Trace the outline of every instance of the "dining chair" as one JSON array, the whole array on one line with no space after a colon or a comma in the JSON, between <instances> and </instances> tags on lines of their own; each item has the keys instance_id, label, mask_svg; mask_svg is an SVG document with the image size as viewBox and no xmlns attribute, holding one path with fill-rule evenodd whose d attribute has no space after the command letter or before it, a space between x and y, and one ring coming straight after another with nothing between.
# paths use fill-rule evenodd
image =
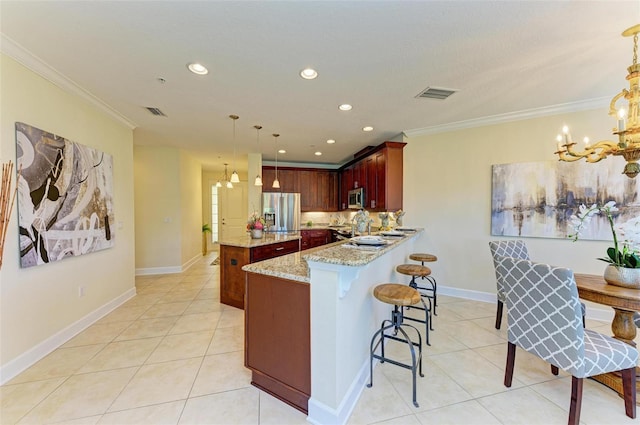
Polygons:
<instances>
[{"instance_id":1,"label":"dining chair","mask_svg":"<svg viewBox=\"0 0 640 425\"><path fill-rule=\"evenodd\" d=\"M503 307L505 300L504 284L499 275L497 268L500 257L506 257L529 260L530 259L526 243L522 240L504 240L500 241L490 241L489 244L493 260L496 275L497 295L497 306L495 326L496 329L500 330L503 312ZM583 326L585 323L585 319L586 307L584 303L581 303Z\"/></svg>"},{"instance_id":2,"label":"dining chair","mask_svg":"<svg viewBox=\"0 0 640 425\"><path fill-rule=\"evenodd\" d=\"M508 326L508 348L504 382L505 387L511 387L515 362L516 346L539 357L552 365L552 372L557 375L559 367L572 375L572 388L568 424L579 424L584 378L611 372L622 371L625 414L631 418L636 418L636 382L635 371L639 353L635 347L613 338L584 328L581 322L581 309L573 270L507 257L501 257L497 269L503 280L509 317Z\"/></svg>"}]
</instances>

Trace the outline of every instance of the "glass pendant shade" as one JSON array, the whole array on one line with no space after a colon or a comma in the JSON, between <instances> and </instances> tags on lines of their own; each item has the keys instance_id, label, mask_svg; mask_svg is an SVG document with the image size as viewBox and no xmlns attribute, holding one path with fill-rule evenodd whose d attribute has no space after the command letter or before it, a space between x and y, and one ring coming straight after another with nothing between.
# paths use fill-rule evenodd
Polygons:
<instances>
[{"instance_id":1,"label":"glass pendant shade","mask_svg":"<svg viewBox=\"0 0 640 425\"><path fill-rule=\"evenodd\" d=\"M216 184L216 188L217 186L218 188L222 187L222 183L218 180Z\"/></svg>"},{"instance_id":2,"label":"glass pendant shade","mask_svg":"<svg viewBox=\"0 0 640 425\"><path fill-rule=\"evenodd\" d=\"M235 183L239 183L240 181L238 173L234 170L231 176L230 182Z\"/></svg>"},{"instance_id":3,"label":"glass pendant shade","mask_svg":"<svg viewBox=\"0 0 640 425\"><path fill-rule=\"evenodd\" d=\"M273 182L273 183L272 187L275 188L280 188L280 183L278 179L276 178Z\"/></svg>"},{"instance_id":4,"label":"glass pendant shade","mask_svg":"<svg viewBox=\"0 0 640 425\"><path fill-rule=\"evenodd\" d=\"M231 181L228 181L226 185L227 188L232 189L233 187L233 185Z\"/></svg>"},{"instance_id":5,"label":"glass pendant shade","mask_svg":"<svg viewBox=\"0 0 640 425\"><path fill-rule=\"evenodd\" d=\"M263 183L261 178L260 175L257 175L255 179L254 184L256 186L263 186Z\"/></svg>"}]
</instances>

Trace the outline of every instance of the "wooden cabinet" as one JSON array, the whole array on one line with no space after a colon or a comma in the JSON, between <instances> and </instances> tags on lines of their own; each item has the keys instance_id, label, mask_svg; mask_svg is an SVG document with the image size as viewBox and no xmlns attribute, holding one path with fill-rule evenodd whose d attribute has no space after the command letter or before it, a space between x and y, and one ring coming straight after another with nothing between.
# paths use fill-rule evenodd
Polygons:
<instances>
[{"instance_id":1,"label":"wooden cabinet","mask_svg":"<svg viewBox=\"0 0 640 425\"><path fill-rule=\"evenodd\" d=\"M340 210L344 210L348 209L348 193L353 187L353 166L348 166L341 170L339 174L340 176Z\"/></svg>"},{"instance_id":2,"label":"wooden cabinet","mask_svg":"<svg viewBox=\"0 0 640 425\"><path fill-rule=\"evenodd\" d=\"M220 247L220 302L229 305L239 308L244 308L245 285L245 273L242 269L243 265L299 251L299 240L292 240L249 248L245 247L239 247L221 244Z\"/></svg>"},{"instance_id":3,"label":"wooden cabinet","mask_svg":"<svg viewBox=\"0 0 640 425\"><path fill-rule=\"evenodd\" d=\"M300 249L303 250L312 248L320 246L327 244L331 242L331 234L330 230L326 229L302 229L301 232Z\"/></svg>"},{"instance_id":4,"label":"wooden cabinet","mask_svg":"<svg viewBox=\"0 0 640 425\"><path fill-rule=\"evenodd\" d=\"M310 284L247 272L246 282L245 335L245 366L252 371L251 383L307 414L311 389L310 308Z\"/></svg>"},{"instance_id":5,"label":"wooden cabinet","mask_svg":"<svg viewBox=\"0 0 640 425\"><path fill-rule=\"evenodd\" d=\"M316 200L318 188L317 187L317 181L315 172L310 170L302 170L298 172L299 186L301 189L300 204L302 212L313 211L316 207Z\"/></svg>"},{"instance_id":6,"label":"wooden cabinet","mask_svg":"<svg viewBox=\"0 0 640 425\"><path fill-rule=\"evenodd\" d=\"M289 192L300 193L301 212L318 211L326 211L327 212L338 211L338 172L331 170L304 168L297 168L285 167L278 170L278 177L280 182L281 188L277 189L272 188L272 184L275 177L275 167L266 166L262 168L263 184L263 192Z\"/></svg>"},{"instance_id":7,"label":"wooden cabinet","mask_svg":"<svg viewBox=\"0 0 640 425\"><path fill-rule=\"evenodd\" d=\"M220 245L220 302L229 305L239 308L244 308L244 286L245 272L241 270L243 266L250 263L250 250L246 248L224 245Z\"/></svg>"},{"instance_id":8,"label":"wooden cabinet","mask_svg":"<svg viewBox=\"0 0 640 425\"><path fill-rule=\"evenodd\" d=\"M281 192L281 189L274 189L272 186L273 182L275 179L275 168L269 167L262 167L262 182L263 180L262 192L266 193L269 192Z\"/></svg>"},{"instance_id":9,"label":"wooden cabinet","mask_svg":"<svg viewBox=\"0 0 640 425\"><path fill-rule=\"evenodd\" d=\"M387 141L374 148L364 150L359 157L346 164L338 171L322 169L306 168L283 167L278 169L278 176L281 185L281 189L273 189L272 184L275 177L275 168L270 166L264 166L262 170L263 184L263 192L293 192L301 194L301 212L318 211L330 212L348 209L348 191L355 188L364 188L364 205L367 210L374 211L394 211L402 208L403 150L406 143Z\"/></svg>"},{"instance_id":10,"label":"wooden cabinet","mask_svg":"<svg viewBox=\"0 0 640 425\"><path fill-rule=\"evenodd\" d=\"M250 249L250 262L252 263L288 254L296 252L299 250L299 240L292 240L283 242L259 246Z\"/></svg>"},{"instance_id":11,"label":"wooden cabinet","mask_svg":"<svg viewBox=\"0 0 640 425\"><path fill-rule=\"evenodd\" d=\"M364 187L365 208L370 211L394 211L402 208L403 149L406 144L402 142L384 142L366 156L348 164L340 170L341 179L340 190L340 209L348 209L348 191L353 188Z\"/></svg>"}]
</instances>

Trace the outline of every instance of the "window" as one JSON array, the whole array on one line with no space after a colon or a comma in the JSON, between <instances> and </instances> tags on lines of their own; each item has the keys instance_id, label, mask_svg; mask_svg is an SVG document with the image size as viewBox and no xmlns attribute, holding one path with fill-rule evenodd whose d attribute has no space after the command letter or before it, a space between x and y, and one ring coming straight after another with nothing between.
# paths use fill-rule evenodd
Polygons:
<instances>
[{"instance_id":1,"label":"window","mask_svg":"<svg viewBox=\"0 0 640 425\"><path fill-rule=\"evenodd\" d=\"M218 237L218 221L219 217L218 212L218 189L215 184L211 184L211 230L212 228L211 237L211 242L214 243L218 242L219 238Z\"/></svg>"}]
</instances>

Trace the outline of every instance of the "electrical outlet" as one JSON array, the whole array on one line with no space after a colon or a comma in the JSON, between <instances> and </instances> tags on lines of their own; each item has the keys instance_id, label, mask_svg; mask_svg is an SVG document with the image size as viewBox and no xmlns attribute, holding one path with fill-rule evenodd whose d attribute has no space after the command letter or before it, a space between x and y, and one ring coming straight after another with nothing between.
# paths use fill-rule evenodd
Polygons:
<instances>
[{"instance_id":1,"label":"electrical outlet","mask_svg":"<svg viewBox=\"0 0 640 425\"><path fill-rule=\"evenodd\" d=\"M79 286L78 289L78 295L79 297L83 297L85 294L85 290L84 286Z\"/></svg>"}]
</instances>

